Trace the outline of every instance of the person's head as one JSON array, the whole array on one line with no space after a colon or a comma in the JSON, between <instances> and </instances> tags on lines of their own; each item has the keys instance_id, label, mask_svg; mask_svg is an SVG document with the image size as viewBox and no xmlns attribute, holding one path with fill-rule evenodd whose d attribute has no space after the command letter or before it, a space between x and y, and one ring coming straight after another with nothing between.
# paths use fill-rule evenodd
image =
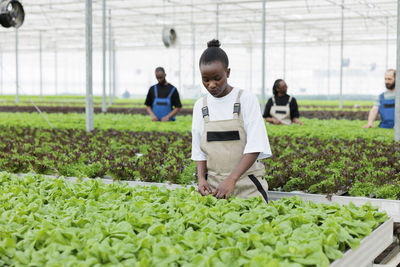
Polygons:
<instances>
[{"instance_id":1,"label":"person's head","mask_svg":"<svg viewBox=\"0 0 400 267\"><path fill-rule=\"evenodd\" d=\"M220 47L221 43L217 40L213 39L207 43L208 48L204 50L200 58L199 62L199 66L202 78L202 83L209 93L215 97L221 97L226 95L229 91L231 87L228 85L227 80L230 74L229 61L227 56L225 52Z\"/></svg>"},{"instance_id":2,"label":"person's head","mask_svg":"<svg viewBox=\"0 0 400 267\"><path fill-rule=\"evenodd\" d=\"M274 83L272 90L273 90L273 95L279 95L277 94L284 95L287 93L287 87L288 89L286 82L282 79L277 79Z\"/></svg>"},{"instance_id":3,"label":"person's head","mask_svg":"<svg viewBox=\"0 0 400 267\"><path fill-rule=\"evenodd\" d=\"M397 70L392 69L388 69L385 73L385 85L387 89L391 90L395 89L396 71Z\"/></svg>"},{"instance_id":4,"label":"person's head","mask_svg":"<svg viewBox=\"0 0 400 267\"><path fill-rule=\"evenodd\" d=\"M164 85L166 81L165 76L166 78L166 74L165 71L163 67L157 67L155 70L155 75L157 80L160 85Z\"/></svg>"}]
</instances>

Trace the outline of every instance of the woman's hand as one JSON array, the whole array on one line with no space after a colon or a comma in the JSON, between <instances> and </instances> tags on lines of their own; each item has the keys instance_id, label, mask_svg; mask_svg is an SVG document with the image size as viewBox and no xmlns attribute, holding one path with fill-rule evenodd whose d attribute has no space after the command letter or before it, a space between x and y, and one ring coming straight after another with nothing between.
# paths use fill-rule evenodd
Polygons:
<instances>
[{"instance_id":1,"label":"woman's hand","mask_svg":"<svg viewBox=\"0 0 400 267\"><path fill-rule=\"evenodd\" d=\"M280 125L281 123L282 122L275 118L272 118L272 123L276 125Z\"/></svg>"},{"instance_id":2,"label":"woman's hand","mask_svg":"<svg viewBox=\"0 0 400 267\"><path fill-rule=\"evenodd\" d=\"M212 191L206 179L202 178L199 178L198 187L198 191L201 195L205 196L213 193L212 192Z\"/></svg>"},{"instance_id":3,"label":"woman's hand","mask_svg":"<svg viewBox=\"0 0 400 267\"><path fill-rule=\"evenodd\" d=\"M303 124L298 118L294 118L293 121L295 123L302 126Z\"/></svg>"},{"instance_id":4,"label":"woman's hand","mask_svg":"<svg viewBox=\"0 0 400 267\"><path fill-rule=\"evenodd\" d=\"M219 199L220 199L224 198L228 200L230 196L233 192L236 184L237 179L235 179L230 176L228 176L225 180L221 182L213 194L213 196Z\"/></svg>"},{"instance_id":5,"label":"woman's hand","mask_svg":"<svg viewBox=\"0 0 400 267\"><path fill-rule=\"evenodd\" d=\"M282 123L277 119L272 117L266 117L265 120L270 123L273 124L275 124L278 125Z\"/></svg>"}]
</instances>

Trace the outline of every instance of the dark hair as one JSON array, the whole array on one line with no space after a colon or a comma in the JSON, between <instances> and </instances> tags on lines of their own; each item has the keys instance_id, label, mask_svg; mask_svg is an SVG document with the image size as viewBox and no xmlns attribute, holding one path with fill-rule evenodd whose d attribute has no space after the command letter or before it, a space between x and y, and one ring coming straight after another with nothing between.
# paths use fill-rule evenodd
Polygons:
<instances>
[{"instance_id":1,"label":"dark hair","mask_svg":"<svg viewBox=\"0 0 400 267\"><path fill-rule=\"evenodd\" d=\"M228 57L224 50L220 48L221 44L219 40L213 39L207 43L207 49L205 49L200 58L199 62L199 66L202 64L206 65L214 62L218 61L222 63L225 69L227 69L229 65L229 62Z\"/></svg>"},{"instance_id":2,"label":"dark hair","mask_svg":"<svg viewBox=\"0 0 400 267\"><path fill-rule=\"evenodd\" d=\"M284 82L284 80L282 79L277 79L274 83L272 90L273 91L273 95L277 95L277 87L278 87L280 82Z\"/></svg>"},{"instance_id":3,"label":"dark hair","mask_svg":"<svg viewBox=\"0 0 400 267\"><path fill-rule=\"evenodd\" d=\"M165 71L163 67L157 67L155 70L155 72L163 71L161 72L165 73Z\"/></svg>"}]
</instances>

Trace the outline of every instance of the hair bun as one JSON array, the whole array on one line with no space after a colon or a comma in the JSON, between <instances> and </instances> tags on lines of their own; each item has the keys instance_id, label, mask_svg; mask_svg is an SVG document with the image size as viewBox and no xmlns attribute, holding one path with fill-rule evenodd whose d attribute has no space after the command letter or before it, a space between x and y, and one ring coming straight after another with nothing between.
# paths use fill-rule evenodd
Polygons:
<instances>
[{"instance_id":1,"label":"hair bun","mask_svg":"<svg viewBox=\"0 0 400 267\"><path fill-rule=\"evenodd\" d=\"M221 42L220 44L219 40L214 39L210 41L207 43L207 46L208 48L213 47L218 47L218 49L221 45Z\"/></svg>"}]
</instances>

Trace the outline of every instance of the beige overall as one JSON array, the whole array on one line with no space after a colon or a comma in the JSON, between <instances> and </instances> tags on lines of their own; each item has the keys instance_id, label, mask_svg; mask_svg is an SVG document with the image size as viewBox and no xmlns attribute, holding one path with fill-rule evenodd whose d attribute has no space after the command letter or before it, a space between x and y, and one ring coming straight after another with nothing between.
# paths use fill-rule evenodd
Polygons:
<instances>
[{"instance_id":1,"label":"beige overall","mask_svg":"<svg viewBox=\"0 0 400 267\"><path fill-rule=\"evenodd\" d=\"M207 102L207 95L203 99L203 106L202 110L204 122L204 126L200 146L207 156L207 180L213 192L225 178L231 174L233 170L237 167L242 157L246 143L246 133L244 127L243 118L240 112L240 96L244 90L240 90L233 108L233 119L228 120L210 121L209 116ZM257 160L239 179L236 184L233 194L235 196L245 198L261 195L267 203L268 202L267 195L268 185L264 178L265 174L265 168L263 164Z\"/></svg>"},{"instance_id":2,"label":"beige overall","mask_svg":"<svg viewBox=\"0 0 400 267\"><path fill-rule=\"evenodd\" d=\"M290 103L292 99L292 96L290 96L290 97L287 104L284 106L280 106L276 105L275 96L272 97L273 104L271 108L270 113L272 117L278 119L282 124L289 125L292 123L290 115Z\"/></svg>"}]
</instances>

